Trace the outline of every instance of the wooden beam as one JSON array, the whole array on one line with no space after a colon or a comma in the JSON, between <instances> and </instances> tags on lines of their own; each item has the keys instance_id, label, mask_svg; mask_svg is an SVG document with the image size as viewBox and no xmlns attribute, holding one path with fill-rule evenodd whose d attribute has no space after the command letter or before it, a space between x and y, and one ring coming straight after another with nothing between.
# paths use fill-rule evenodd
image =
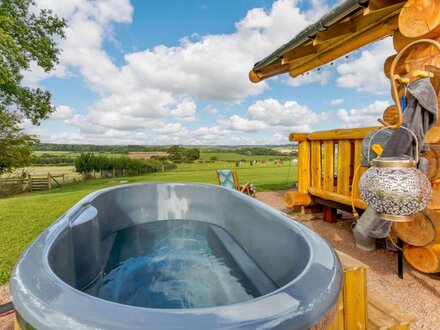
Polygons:
<instances>
[{"instance_id":1,"label":"wooden beam","mask_svg":"<svg viewBox=\"0 0 440 330\"><path fill-rule=\"evenodd\" d=\"M320 44L331 40L336 38L345 37L352 34L355 30L353 23L351 20L347 20L340 23L330 26L327 30L320 32L317 33L314 40L313 41L313 45L315 46Z\"/></svg>"},{"instance_id":2,"label":"wooden beam","mask_svg":"<svg viewBox=\"0 0 440 330\"><path fill-rule=\"evenodd\" d=\"M362 139L369 133L381 127L377 126L375 127L358 128L352 129L339 129L324 131L320 131L308 134L307 136L308 140L314 141L315 140L327 140L350 139Z\"/></svg>"},{"instance_id":3,"label":"wooden beam","mask_svg":"<svg viewBox=\"0 0 440 330\"><path fill-rule=\"evenodd\" d=\"M372 23L370 27L366 27L350 36L332 44L331 48L321 52L307 61L303 61L294 68L289 71L289 75L294 78L301 74L319 66L326 64L340 57L365 45L389 35L391 35L397 28L397 22L398 18L397 16L399 9L387 16L387 20Z\"/></svg>"},{"instance_id":4,"label":"wooden beam","mask_svg":"<svg viewBox=\"0 0 440 330\"><path fill-rule=\"evenodd\" d=\"M351 205L351 197L346 196L339 194L322 189L313 187L309 187L309 193L313 196L319 197L327 200L331 200L340 203L347 205ZM356 198L354 198L354 203L355 207L361 209L365 210L368 206L367 205L363 200Z\"/></svg>"},{"instance_id":5,"label":"wooden beam","mask_svg":"<svg viewBox=\"0 0 440 330\"><path fill-rule=\"evenodd\" d=\"M368 5L368 6L364 11L364 15L366 15L374 13L378 11L387 7L390 7L396 4L396 0L369 0ZM400 2L403 2L407 0L405 0L400 0Z\"/></svg>"},{"instance_id":6,"label":"wooden beam","mask_svg":"<svg viewBox=\"0 0 440 330\"><path fill-rule=\"evenodd\" d=\"M284 199L285 205L289 208L300 206L307 206L311 204L312 202L310 194L306 193L302 193L297 191L289 191L284 194Z\"/></svg>"},{"instance_id":7,"label":"wooden beam","mask_svg":"<svg viewBox=\"0 0 440 330\"><path fill-rule=\"evenodd\" d=\"M396 4L394 0L394 4L389 6L383 7L373 12L364 11L364 15L357 18L352 21L356 31L359 31L370 28L373 24L374 25L384 17L388 16L390 14L397 18L398 15L405 2L401 0Z\"/></svg>"},{"instance_id":8,"label":"wooden beam","mask_svg":"<svg viewBox=\"0 0 440 330\"><path fill-rule=\"evenodd\" d=\"M307 134L305 133L290 133L289 136L289 141L296 142L300 142L307 141Z\"/></svg>"},{"instance_id":9,"label":"wooden beam","mask_svg":"<svg viewBox=\"0 0 440 330\"><path fill-rule=\"evenodd\" d=\"M292 50L285 53L282 58L281 63L283 65L298 59L302 58L306 56L312 55L317 53L316 49L312 44L308 44L298 48L296 48Z\"/></svg>"}]
</instances>

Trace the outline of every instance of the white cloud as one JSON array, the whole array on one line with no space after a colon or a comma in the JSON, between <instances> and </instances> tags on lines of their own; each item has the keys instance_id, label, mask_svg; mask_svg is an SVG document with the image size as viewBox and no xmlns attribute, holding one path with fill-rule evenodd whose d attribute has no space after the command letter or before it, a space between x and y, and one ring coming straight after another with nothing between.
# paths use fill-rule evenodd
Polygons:
<instances>
[{"instance_id":1,"label":"white cloud","mask_svg":"<svg viewBox=\"0 0 440 330\"><path fill-rule=\"evenodd\" d=\"M330 101L330 104L333 105L339 105L343 103L344 101L344 99L342 98L336 98L338 99L334 99Z\"/></svg>"},{"instance_id":2,"label":"white cloud","mask_svg":"<svg viewBox=\"0 0 440 330\"><path fill-rule=\"evenodd\" d=\"M327 116L327 114L317 114L313 112L306 106L298 104L296 101L289 101L282 103L275 99L267 99L257 101L248 108L247 119L235 114L228 119L223 119L218 121L219 126L232 131L253 132L261 131L261 130L282 132L286 134L292 131L302 132L311 130L310 124L315 123Z\"/></svg>"},{"instance_id":3,"label":"white cloud","mask_svg":"<svg viewBox=\"0 0 440 330\"><path fill-rule=\"evenodd\" d=\"M197 118L195 117L196 113L196 109L197 107L196 105L192 100L188 99L185 99L177 105L176 109L170 111L170 114L175 117L174 118L187 121L193 121Z\"/></svg>"},{"instance_id":4,"label":"white cloud","mask_svg":"<svg viewBox=\"0 0 440 330\"><path fill-rule=\"evenodd\" d=\"M331 72L331 71L327 69L322 69L324 70L316 70L305 73L295 78L287 77L286 82L289 85L294 87L298 87L306 84L317 83L321 85L322 86L327 84L330 78Z\"/></svg>"},{"instance_id":5,"label":"white cloud","mask_svg":"<svg viewBox=\"0 0 440 330\"><path fill-rule=\"evenodd\" d=\"M219 111L215 108L214 108L209 107L205 109L206 112L212 115L219 115Z\"/></svg>"},{"instance_id":6,"label":"white cloud","mask_svg":"<svg viewBox=\"0 0 440 330\"><path fill-rule=\"evenodd\" d=\"M203 124L201 128L189 130L178 121L196 120L197 104L203 100L222 101L221 113L234 108L247 97L258 95L267 88L267 83L252 84L248 79L248 72L255 62L289 40L306 26L311 23L328 8L319 1L314 0L307 11L302 10L297 0L276 0L270 9L256 8L249 11L243 19L236 23L235 31L229 34L194 35L181 39L177 46L170 47L162 45L125 54L123 65L117 65L103 48L104 41L114 42L113 27L116 23L130 24L134 10L128 0L64 0L38 0L39 7L51 8L59 15L66 18L69 24L66 33L66 39L60 40L60 46L63 50L57 70L49 75L36 69L26 75L27 84L32 85L49 76L64 77L76 74L97 94L98 99L86 109L80 109L75 113L65 109L55 115L78 131L59 133L41 130L43 140L96 143L138 144L173 143L201 144L206 143L233 143L235 132L266 134L264 138L246 137L248 143L259 141L263 143L282 140L291 131L311 131L311 124L328 115L314 113L305 106L293 101L282 103L277 100L269 99L255 102L244 115L235 114L226 119L222 118L218 109L209 108L204 111L219 117L216 125ZM294 85L316 82L323 84L327 83L331 71L323 70L289 82ZM275 135L268 137L269 131L276 131Z\"/></svg>"},{"instance_id":7,"label":"white cloud","mask_svg":"<svg viewBox=\"0 0 440 330\"><path fill-rule=\"evenodd\" d=\"M69 106L65 105L61 105L57 107L56 106L56 111L51 114L49 118L49 120L58 121L60 121L68 119L72 117L74 113L74 109L73 109Z\"/></svg>"},{"instance_id":8,"label":"white cloud","mask_svg":"<svg viewBox=\"0 0 440 330\"><path fill-rule=\"evenodd\" d=\"M188 134L188 130L180 123L169 123L164 126L159 128L153 128L153 131L160 134L168 134L173 136L177 136L182 137L180 136L185 136Z\"/></svg>"},{"instance_id":9,"label":"white cloud","mask_svg":"<svg viewBox=\"0 0 440 330\"><path fill-rule=\"evenodd\" d=\"M383 66L387 57L395 53L392 44L392 38L386 38L373 45L370 49L362 51L360 57L348 62L341 64L337 66L337 71L340 75L337 79L338 86L348 88L352 88L362 92L370 92L376 94L388 94L390 90L390 84L383 72Z\"/></svg>"},{"instance_id":10,"label":"white cloud","mask_svg":"<svg viewBox=\"0 0 440 330\"><path fill-rule=\"evenodd\" d=\"M374 126L379 125L377 121L378 118L381 118L384 111L390 104L388 101L380 101L378 100L364 108L347 110L345 109L339 109L337 112L337 117L344 123L346 127L363 127Z\"/></svg>"}]
</instances>

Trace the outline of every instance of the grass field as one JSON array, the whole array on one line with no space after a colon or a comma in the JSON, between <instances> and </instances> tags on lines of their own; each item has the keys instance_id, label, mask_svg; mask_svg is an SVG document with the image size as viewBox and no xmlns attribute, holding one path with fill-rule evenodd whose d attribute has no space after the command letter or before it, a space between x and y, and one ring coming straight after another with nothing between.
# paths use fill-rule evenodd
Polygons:
<instances>
[{"instance_id":1,"label":"grass field","mask_svg":"<svg viewBox=\"0 0 440 330\"><path fill-rule=\"evenodd\" d=\"M80 152L64 151L33 151L33 155L37 157L39 157L44 154L46 154L56 156L70 157L74 158L80 155L81 154ZM103 155L111 157L115 157L126 156L126 154L118 153L97 153L95 154Z\"/></svg>"},{"instance_id":2,"label":"grass field","mask_svg":"<svg viewBox=\"0 0 440 330\"><path fill-rule=\"evenodd\" d=\"M112 186L109 179L97 179L84 182L72 183L66 186L49 191L29 193L17 196L0 199L0 284L6 283L17 260L29 244L47 227L67 210L84 196L98 189ZM196 182L217 184L216 169L223 168L235 168L235 164L224 162L210 163L179 164L177 169L172 171L152 173L143 176L120 178L117 179L126 180L130 183L143 182ZM285 162L281 167L273 164L250 166L248 162L237 168L238 176L241 182L249 181L256 185L258 191L278 190L289 187L297 178L296 167L289 162ZM55 168L49 167L43 171L54 173ZM73 167L62 167L64 171Z\"/></svg>"},{"instance_id":3,"label":"grass field","mask_svg":"<svg viewBox=\"0 0 440 330\"><path fill-rule=\"evenodd\" d=\"M207 153L201 152L200 155L200 159L203 160L210 160L212 156L213 157L217 157L219 160L232 161L237 161L243 160L243 159L247 161L254 160L266 160L266 161L278 159L292 159L292 156L288 156L264 155L251 155L253 156L239 154L235 153Z\"/></svg>"},{"instance_id":4,"label":"grass field","mask_svg":"<svg viewBox=\"0 0 440 330\"><path fill-rule=\"evenodd\" d=\"M75 172L74 166L30 166L22 168L17 170L12 173L5 174L0 177L19 176L22 172L23 168L27 172L34 176L45 176L49 173L53 175L58 175L65 174L65 181L68 182L72 181L74 179L81 179L81 175Z\"/></svg>"}]
</instances>

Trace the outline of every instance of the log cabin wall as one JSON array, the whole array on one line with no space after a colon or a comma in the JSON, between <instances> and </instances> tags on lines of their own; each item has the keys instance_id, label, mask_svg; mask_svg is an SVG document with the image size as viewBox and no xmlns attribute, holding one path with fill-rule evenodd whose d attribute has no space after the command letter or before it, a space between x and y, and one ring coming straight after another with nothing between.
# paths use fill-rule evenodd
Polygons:
<instances>
[{"instance_id":1,"label":"log cabin wall","mask_svg":"<svg viewBox=\"0 0 440 330\"><path fill-rule=\"evenodd\" d=\"M317 22L306 28L285 45L255 64L248 76L253 83L287 72L292 78L335 60L363 46L387 36L392 36L395 53L390 55L384 64L384 73L390 79L390 66L399 51L413 41L421 39L432 39L440 42L440 0L347 0L340 3ZM333 202L342 205L351 205L351 195L353 191L355 207L365 209L366 205L360 198L357 189L358 180L365 169L361 169L353 184L352 181L355 169L360 162L360 148L363 138L372 128L367 129L338 130L305 134L291 134L289 140L299 142L299 159L298 192L287 192L284 199L289 207L300 206L304 207L317 202ZM433 194L426 210L416 215L414 221L406 224L395 224L394 228L401 239L407 243L404 253L407 260L416 268L425 272L440 272L440 124L428 131L427 141L432 149L424 155L430 164L428 176L432 184ZM440 53L433 45L417 44L402 56L397 64L395 73L399 75L399 82L410 82L421 77L420 71L435 73L431 81L438 95L440 94ZM383 120L391 126L395 116L395 108L385 109ZM395 102L400 102L400 96L396 98ZM404 90L401 84L401 97Z\"/></svg>"}]
</instances>

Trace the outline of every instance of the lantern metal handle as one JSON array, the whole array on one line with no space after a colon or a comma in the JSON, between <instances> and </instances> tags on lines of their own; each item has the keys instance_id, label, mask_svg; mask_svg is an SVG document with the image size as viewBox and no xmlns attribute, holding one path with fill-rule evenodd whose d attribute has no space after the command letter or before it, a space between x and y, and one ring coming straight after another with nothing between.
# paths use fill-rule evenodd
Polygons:
<instances>
[{"instance_id":1,"label":"lantern metal handle","mask_svg":"<svg viewBox=\"0 0 440 330\"><path fill-rule=\"evenodd\" d=\"M395 68L399 60L406 51L410 48L416 44L421 43L427 43L431 44L437 48L440 53L440 43L434 40L430 39L421 39L413 42L404 47L397 55L393 61L391 65L390 72L390 76L392 88L392 96L395 102L397 109L397 122L393 125L388 125L382 120L379 121L390 129L397 129L401 127L403 122L402 108L399 99L399 94L397 89L396 80L400 79L400 75L395 75ZM415 76L426 77L430 77L433 76L425 71L419 70L414 70Z\"/></svg>"},{"instance_id":2,"label":"lantern metal handle","mask_svg":"<svg viewBox=\"0 0 440 330\"><path fill-rule=\"evenodd\" d=\"M415 163L417 164L419 161L419 143L417 137L413 131L408 128L404 126L399 127L402 128L410 132L411 134L414 138L415 142L415 150L416 148L415 157ZM377 134L381 131L386 129L390 127L383 127L374 132L369 141L367 155L367 161L370 165L371 144L374 137Z\"/></svg>"}]
</instances>

